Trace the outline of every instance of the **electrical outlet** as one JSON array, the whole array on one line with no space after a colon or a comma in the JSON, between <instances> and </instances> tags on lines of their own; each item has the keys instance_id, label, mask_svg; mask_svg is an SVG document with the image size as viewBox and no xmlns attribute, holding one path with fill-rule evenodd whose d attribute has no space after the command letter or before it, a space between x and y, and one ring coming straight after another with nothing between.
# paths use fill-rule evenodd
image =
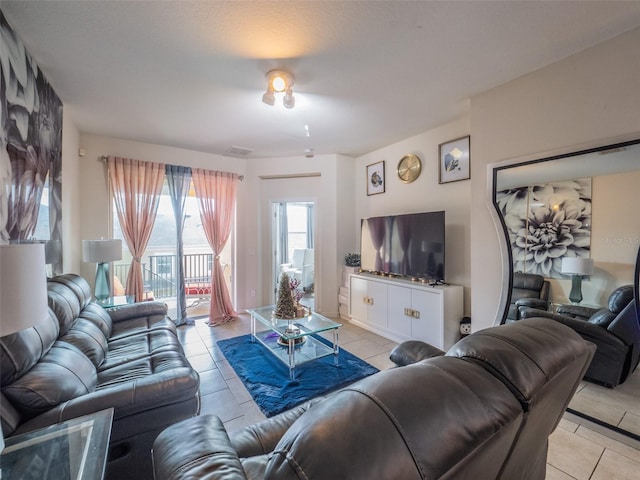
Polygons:
<instances>
[{"instance_id":1,"label":"electrical outlet","mask_svg":"<svg viewBox=\"0 0 640 480\"><path fill-rule=\"evenodd\" d=\"M460 324L460 330L461 334L466 335L471 334L471 325L470 323Z\"/></svg>"},{"instance_id":2,"label":"electrical outlet","mask_svg":"<svg viewBox=\"0 0 640 480\"><path fill-rule=\"evenodd\" d=\"M250 295L251 297L255 297L256 295L256 291L254 290L250 290Z\"/></svg>"}]
</instances>

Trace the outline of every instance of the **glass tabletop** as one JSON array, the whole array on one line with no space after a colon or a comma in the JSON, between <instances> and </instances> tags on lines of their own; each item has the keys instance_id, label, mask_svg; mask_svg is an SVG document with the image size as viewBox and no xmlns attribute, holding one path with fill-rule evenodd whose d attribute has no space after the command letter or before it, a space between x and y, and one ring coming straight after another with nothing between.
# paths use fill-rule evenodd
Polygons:
<instances>
[{"instance_id":1,"label":"glass tabletop","mask_svg":"<svg viewBox=\"0 0 640 480\"><path fill-rule=\"evenodd\" d=\"M5 439L5 447L0 458L0 479L5 480L95 480L103 478L113 416L113 408L76 418L38 430L11 437Z\"/></svg>"},{"instance_id":2,"label":"glass tabletop","mask_svg":"<svg viewBox=\"0 0 640 480\"><path fill-rule=\"evenodd\" d=\"M135 296L129 295L120 295L116 296L109 297L104 300L96 300L96 304L97 303L104 308L111 308L125 305L134 303L135 299Z\"/></svg>"},{"instance_id":3,"label":"glass tabletop","mask_svg":"<svg viewBox=\"0 0 640 480\"><path fill-rule=\"evenodd\" d=\"M273 317L273 312L276 306L272 305L271 306L261 307L247 310L248 313L272 330L279 333L284 339L297 338L338 328L343 325L315 312L301 318L289 319L282 319ZM300 331L294 334L287 330L292 325L299 327Z\"/></svg>"}]
</instances>

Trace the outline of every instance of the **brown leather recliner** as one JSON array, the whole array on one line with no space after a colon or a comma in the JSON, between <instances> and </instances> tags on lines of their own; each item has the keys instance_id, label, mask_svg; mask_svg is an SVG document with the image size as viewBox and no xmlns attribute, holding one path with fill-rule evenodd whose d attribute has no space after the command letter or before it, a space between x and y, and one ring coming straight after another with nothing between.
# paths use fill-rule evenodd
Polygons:
<instances>
[{"instance_id":1,"label":"brown leather recliner","mask_svg":"<svg viewBox=\"0 0 640 480\"><path fill-rule=\"evenodd\" d=\"M253 425L228 433L217 416L204 416L184 421L170 427L160 434L154 443L154 468L157 480L200 479L347 479L351 480L460 479L543 479L545 475L548 437L557 425L596 349L567 327L548 319L532 319L479 331L461 340L446 353L411 365L382 371L325 397Z\"/></svg>"},{"instance_id":2,"label":"brown leather recliner","mask_svg":"<svg viewBox=\"0 0 640 480\"><path fill-rule=\"evenodd\" d=\"M538 308L536 309L547 310L550 291L550 284L542 275L517 272L513 273L513 279L510 302L505 323L509 323L521 319L520 311L523 307Z\"/></svg>"},{"instance_id":3,"label":"brown leather recliner","mask_svg":"<svg viewBox=\"0 0 640 480\"><path fill-rule=\"evenodd\" d=\"M607 308L597 309L576 305L562 305L558 306L555 313L546 312L531 308L521 308L521 316L525 318L542 317L551 318L571 328L579 334L587 341L594 343L597 349L589 368L585 374L585 379L610 387L614 387L624 382L637 367L640 360L640 326L638 314L638 308L635 303L633 285L625 285L615 289L608 298Z\"/></svg>"}]
</instances>

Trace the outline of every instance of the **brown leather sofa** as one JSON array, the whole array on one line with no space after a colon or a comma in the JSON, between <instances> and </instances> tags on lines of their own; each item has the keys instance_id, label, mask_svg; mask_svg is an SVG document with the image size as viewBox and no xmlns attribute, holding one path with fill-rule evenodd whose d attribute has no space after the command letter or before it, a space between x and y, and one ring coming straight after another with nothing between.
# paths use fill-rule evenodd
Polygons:
<instances>
[{"instance_id":1,"label":"brown leather sofa","mask_svg":"<svg viewBox=\"0 0 640 480\"><path fill-rule=\"evenodd\" d=\"M186 358L176 334L176 326L168 317L166 305L155 302L147 302L120 307L107 311L93 301L90 287L85 280L76 275L67 274L48 279L49 318L37 326L0 338L1 409L2 427L5 436L15 435L51 425L62 421L113 407L114 413L107 469L107 479L135 478L140 480L153 477L150 453L153 440L168 425L195 415L199 412L199 377Z\"/></svg>"},{"instance_id":2,"label":"brown leather sofa","mask_svg":"<svg viewBox=\"0 0 640 480\"><path fill-rule=\"evenodd\" d=\"M157 437L153 449L154 469L157 480L200 479L345 479L353 480L468 479L541 479L545 477L548 435L555 429L596 348L567 327L548 319L531 319L479 331L461 340L444 355L432 357L414 364L382 371L327 396L250 426L228 433L217 416L203 416L181 422L168 428ZM434 353L427 348L426 356Z\"/></svg>"}]
</instances>

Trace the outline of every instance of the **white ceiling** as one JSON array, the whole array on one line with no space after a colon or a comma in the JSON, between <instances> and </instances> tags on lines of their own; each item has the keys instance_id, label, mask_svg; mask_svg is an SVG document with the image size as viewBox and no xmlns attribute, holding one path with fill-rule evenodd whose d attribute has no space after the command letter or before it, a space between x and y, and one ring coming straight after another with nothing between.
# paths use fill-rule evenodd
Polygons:
<instances>
[{"instance_id":1,"label":"white ceiling","mask_svg":"<svg viewBox=\"0 0 640 480\"><path fill-rule=\"evenodd\" d=\"M313 147L316 154L336 153L355 157L414 135L466 114L470 97L615 36L640 25L640 1L490 1L294 1L290 2L202 1L1 1L2 10L57 92L79 131L225 155L232 145L254 150L247 158L296 156ZM296 108L287 111L278 98L274 108L260 102L266 86L265 73L272 68L288 69L295 77ZM304 125L308 123L311 135L307 138Z\"/></svg>"}]
</instances>

